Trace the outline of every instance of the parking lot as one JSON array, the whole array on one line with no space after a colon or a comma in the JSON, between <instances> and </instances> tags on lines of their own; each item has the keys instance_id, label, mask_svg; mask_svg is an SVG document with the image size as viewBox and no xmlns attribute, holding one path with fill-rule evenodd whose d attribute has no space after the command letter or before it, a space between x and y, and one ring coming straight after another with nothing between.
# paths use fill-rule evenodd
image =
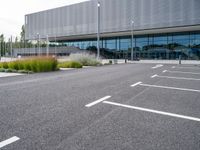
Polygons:
<instances>
[{"instance_id":1,"label":"parking lot","mask_svg":"<svg viewBox=\"0 0 200 150\"><path fill-rule=\"evenodd\" d=\"M156 64L123 64L117 65L79 70L65 71L57 73L48 73L26 76L10 77L0 80L0 134L0 148L19 150L25 149L52 150L118 150L156 149L160 150L163 149L200 150L200 65L178 65Z\"/></svg>"}]
</instances>

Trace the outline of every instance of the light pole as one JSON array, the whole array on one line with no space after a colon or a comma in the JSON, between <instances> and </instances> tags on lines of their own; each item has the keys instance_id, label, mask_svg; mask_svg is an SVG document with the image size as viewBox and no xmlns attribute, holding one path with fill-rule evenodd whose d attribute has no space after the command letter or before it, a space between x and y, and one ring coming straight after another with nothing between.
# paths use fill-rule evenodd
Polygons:
<instances>
[{"instance_id":1,"label":"light pole","mask_svg":"<svg viewBox=\"0 0 200 150\"><path fill-rule=\"evenodd\" d=\"M37 37L38 36L34 35L34 46L33 44L35 53L35 56L37 52L36 51L37 38Z\"/></svg>"},{"instance_id":2,"label":"light pole","mask_svg":"<svg viewBox=\"0 0 200 150\"><path fill-rule=\"evenodd\" d=\"M133 44L134 32L133 34L134 26L134 21L132 19L131 24L131 59L133 62Z\"/></svg>"},{"instance_id":3,"label":"light pole","mask_svg":"<svg viewBox=\"0 0 200 150\"><path fill-rule=\"evenodd\" d=\"M37 33L38 37L38 54L40 57L40 35L41 34Z\"/></svg>"},{"instance_id":4,"label":"light pole","mask_svg":"<svg viewBox=\"0 0 200 150\"><path fill-rule=\"evenodd\" d=\"M54 53L56 57L57 55L56 50L57 52L56 45L57 39L56 38L56 34L54 40L55 40L54 47L55 45L54 49Z\"/></svg>"},{"instance_id":5,"label":"light pole","mask_svg":"<svg viewBox=\"0 0 200 150\"><path fill-rule=\"evenodd\" d=\"M13 56L13 52L12 48L13 50L12 45L12 35L11 37L10 46L10 50L11 58L11 60Z\"/></svg>"},{"instance_id":6,"label":"light pole","mask_svg":"<svg viewBox=\"0 0 200 150\"><path fill-rule=\"evenodd\" d=\"M98 2L97 5L97 21L98 19L97 24L97 59L99 59L100 55L100 5L101 7L100 2Z\"/></svg>"},{"instance_id":7,"label":"light pole","mask_svg":"<svg viewBox=\"0 0 200 150\"><path fill-rule=\"evenodd\" d=\"M49 56L49 39L48 34L46 40L47 48L46 55Z\"/></svg>"}]
</instances>

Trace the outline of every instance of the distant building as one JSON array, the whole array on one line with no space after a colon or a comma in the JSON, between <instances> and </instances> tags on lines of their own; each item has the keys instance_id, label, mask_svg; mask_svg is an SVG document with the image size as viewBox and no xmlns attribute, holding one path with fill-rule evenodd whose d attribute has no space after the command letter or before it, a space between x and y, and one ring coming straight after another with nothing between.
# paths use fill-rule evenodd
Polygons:
<instances>
[{"instance_id":1,"label":"distant building","mask_svg":"<svg viewBox=\"0 0 200 150\"><path fill-rule=\"evenodd\" d=\"M145 59L177 59L181 53L183 59L200 59L200 0L99 0L100 4L100 24L101 40L100 44L102 56L116 58L130 58L131 54L131 43L132 39L131 36L132 26L134 31L133 47L134 51L134 57ZM97 40L96 36L97 30L97 0L92 0L76 4L62 7L26 15L25 20L26 40L36 40L39 38L44 39L48 36L50 41L52 42L56 41L62 45L78 47L82 49L94 48L97 44ZM134 20L134 24L130 23Z\"/></svg>"}]
</instances>

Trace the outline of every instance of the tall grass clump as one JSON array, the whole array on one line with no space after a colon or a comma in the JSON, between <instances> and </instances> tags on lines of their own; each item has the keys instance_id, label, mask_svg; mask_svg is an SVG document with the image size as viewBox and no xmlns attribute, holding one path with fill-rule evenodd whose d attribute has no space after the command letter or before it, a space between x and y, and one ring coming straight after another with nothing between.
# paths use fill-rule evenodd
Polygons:
<instances>
[{"instance_id":1,"label":"tall grass clump","mask_svg":"<svg viewBox=\"0 0 200 150\"><path fill-rule=\"evenodd\" d=\"M101 65L101 64L100 60L97 60L95 55L93 55L85 53L79 53L75 54L71 54L70 57L70 58L72 61L76 61L78 62L84 66L97 66Z\"/></svg>"},{"instance_id":2,"label":"tall grass clump","mask_svg":"<svg viewBox=\"0 0 200 150\"><path fill-rule=\"evenodd\" d=\"M0 68L8 69L8 63L6 62L0 62Z\"/></svg>"},{"instance_id":3,"label":"tall grass clump","mask_svg":"<svg viewBox=\"0 0 200 150\"><path fill-rule=\"evenodd\" d=\"M29 58L20 60L13 61L5 63L0 63L0 67L5 69L22 70L36 72L44 72L55 71L57 68L57 59L52 57L33 57Z\"/></svg>"},{"instance_id":4,"label":"tall grass clump","mask_svg":"<svg viewBox=\"0 0 200 150\"><path fill-rule=\"evenodd\" d=\"M63 62L58 64L58 68L82 68L83 67L82 64L78 63L80 62L72 61L65 61L67 62Z\"/></svg>"},{"instance_id":5,"label":"tall grass clump","mask_svg":"<svg viewBox=\"0 0 200 150\"><path fill-rule=\"evenodd\" d=\"M3 65L0 61L0 68L3 68Z\"/></svg>"}]
</instances>

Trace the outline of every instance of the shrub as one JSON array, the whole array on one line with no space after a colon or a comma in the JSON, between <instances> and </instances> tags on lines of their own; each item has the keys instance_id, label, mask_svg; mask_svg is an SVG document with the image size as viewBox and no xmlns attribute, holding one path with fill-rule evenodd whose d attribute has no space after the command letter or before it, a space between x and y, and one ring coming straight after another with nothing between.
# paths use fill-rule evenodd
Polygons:
<instances>
[{"instance_id":1,"label":"shrub","mask_svg":"<svg viewBox=\"0 0 200 150\"><path fill-rule=\"evenodd\" d=\"M3 65L0 61L0 69L3 68Z\"/></svg>"},{"instance_id":2,"label":"shrub","mask_svg":"<svg viewBox=\"0 0 200 150\"><path fill-rule=\"evenodd\" d=\"M4 69L8 69L8 63L7 62L3 62L2 65Z\"/></svg>"},{"instance_id":3,"label":"shrub","mask_svg":"<svg viewBox=\"0 0 200 150\"><path fill-rule=\"evenodd\" d=\"M67 62L63 62L59 64L58 63L58 68L82 68L82 66L79 62L73 61L69 61Z\"/></svg>"},{"instance_id":4,"label":"shrub","mask_svg":"<svg viewBox=\"0 0 200 150\"><path fill-rule=\"evenodd\" d=\"M8 68L10 69L5 69L5 72L8 73L12 73L13 72L12 69Z\"/></svg>"},{"instance_id":5,"label":"shrub","mask_svg":"<svg viewBox=\"0 0 200 150\"><path fill-rule=\"evenodd\" d=\"M70 57L71 60L76 61L80 63L84 66L96 66L101 65L101 62L96 59L95 55L91 55L86 53L83 53L79 54L71 54Z\"/></svg>"},{"instance_id":6,"label":"shrub","mask_svg":"<svg viewBox=\"0 0 200 150\"><path fill-rule=\"evenodd\" d=\"M1 68L15 70L26 70L27 73L27 71L36 72L42 72L55 71L57 67L57 60L55 58L49 57L32 57L32 58L20 60L10 62L6 63L1 63Z\"/></svg>"},{"instance_id":7,"label":"shrub","mask_svg":"<svg viewBox=\"0 0 200 150\"><path fill-rule=\"evenodd\" d=\"M11 69L19 70L18 63L18 61L13 61L8 63L8 68Z\"/></svg>"},{"instance_id":8,"label":"shrub","mask_svg":"<svg viewBox=\"0 0 200 150\"><path fill-rule=\"evenodd\" d=\"M0 68L0 72L5 72L5 69L4 68Z\"/></svg>"},{"instance_id":9,"label":"shrub","mask_svg":"<svg viewBox=\"0 0 200 150\"><path fill-rule=\"evenodd\" d=\"M25 62L27 63L26 65L26 69L29 68L31 68L31 70L27 69L30 71L37 72L44 72L55 71L57 68L57 60L55 58L49 57L38 57L40 58L35 58L30 61L31 62Z\"/></svg>"}]
</instances>

